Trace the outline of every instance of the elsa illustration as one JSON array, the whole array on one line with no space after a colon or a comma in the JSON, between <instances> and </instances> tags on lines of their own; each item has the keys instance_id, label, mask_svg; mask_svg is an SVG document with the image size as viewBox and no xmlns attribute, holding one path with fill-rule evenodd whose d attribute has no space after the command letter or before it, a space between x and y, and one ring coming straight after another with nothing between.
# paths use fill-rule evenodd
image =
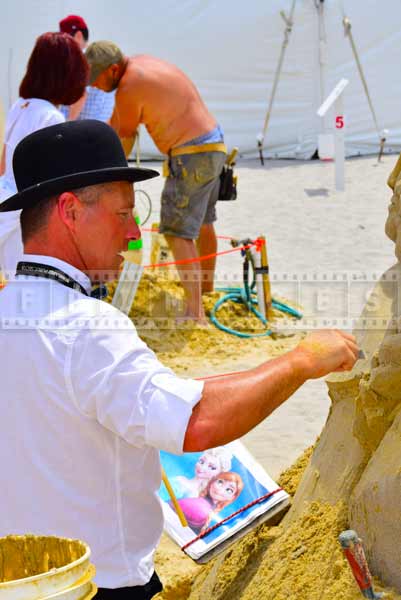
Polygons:
<instances>
[{"instance_id":1,"label":"elsa illustration","mask_svg":"<svg viewBox=\"0 0 401 600\"><path fill-rule=\"evenodd\" d=\"M206 488L198 498L192 497L183 498L178 501L188 522L188 526L197 534L204 532L211 524L213 520L218 521L217 514L227 506L236 500L242 492L244 485L241 477L238 473L232 472L223 472L210 480Z\"/></svg>"},{"instance_id":2,"label":"elsa illustration","mask_svg":"<svg viewBox=\"0 0 401 600\"><path fill-rule=\"evenodd\" d=\"M207 450L200 456L195 466L195 475L192 479L184 476L177 476L172 478L170 482L173 487L175 493L178 498L197 497L201 495L206 489L210 480L221 472L231 470L232 454L226 447L218 447L213 449Z\"/></svg>"}]
</instances>

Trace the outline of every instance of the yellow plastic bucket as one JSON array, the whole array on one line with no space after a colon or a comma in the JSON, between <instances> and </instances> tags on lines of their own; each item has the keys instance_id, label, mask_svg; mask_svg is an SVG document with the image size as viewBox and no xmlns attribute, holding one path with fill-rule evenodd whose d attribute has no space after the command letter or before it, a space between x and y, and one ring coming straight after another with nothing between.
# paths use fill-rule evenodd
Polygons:
<instances>
[{"instance_id":1,"label":"yellow plastic bucket","mask_svg":"<svg viewBox=\"0 0 401 600\"><path fill-rule=\"evenodd\" d=\"M90 561L91 552L88 545L79 540L49 536L44 536L24 535L26 536L8 536L0 539L0 600L77 600L88 600L96 594L96 586L90 581L96 572Z\"/></svg>"},{"instance_id":2,"label":"yellow plastic bucket","mask_svg":"<svg viewBox=\"0 0 401 600\"><path fill-rule=\"evenodd\" d=\"M91 581L95 574L95 567L90 563L88 570L82 578L72 586L62 591L47 597L42 600L89 600L95 596L97 592L97 586Z\"/></svg>"}]
</instances>

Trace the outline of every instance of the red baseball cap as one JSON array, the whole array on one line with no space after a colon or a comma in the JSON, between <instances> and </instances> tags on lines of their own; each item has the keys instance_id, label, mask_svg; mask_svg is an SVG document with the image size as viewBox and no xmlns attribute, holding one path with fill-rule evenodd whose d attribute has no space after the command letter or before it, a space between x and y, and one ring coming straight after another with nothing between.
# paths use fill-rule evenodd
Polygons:
<instances>
[{"instance_id":1,"label":"red baseball cap","mask_svg":"<svg viewBox=\"0 0 401 600\"><path fill-rule=\"evenodd\" d=\"M59 22L60 32L67 33L73 36L77 31L81 31L85 30L88 31L88 27L84 19L77 15L69 15Z\"/></svg>"}]
</instances>

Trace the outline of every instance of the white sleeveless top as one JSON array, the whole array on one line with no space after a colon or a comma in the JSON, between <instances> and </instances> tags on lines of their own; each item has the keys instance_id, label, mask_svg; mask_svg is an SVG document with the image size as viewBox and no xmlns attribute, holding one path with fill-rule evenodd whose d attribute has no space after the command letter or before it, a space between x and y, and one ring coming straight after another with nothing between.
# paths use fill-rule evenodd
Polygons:
<instances>
[{"instance_id":1,"label":"white sleeveless top","mask_svg":"<svg viewBox=\"0 0 401 600\"><path fill-rule=\"evenodd\" d=\"M44 99L25 99L19 98L13 105L7 114L4 145L5 149L5 173L0 179L0 203L17 192L12 165L12 161L15 148L24 137L38 130L48 126L60 123L65 121L64 117L54 105ZM20 228L20 210L0 214L0 270L8 277L14 275L16 265L22 255L23 251Z\"/></svg>"}]
</instances>

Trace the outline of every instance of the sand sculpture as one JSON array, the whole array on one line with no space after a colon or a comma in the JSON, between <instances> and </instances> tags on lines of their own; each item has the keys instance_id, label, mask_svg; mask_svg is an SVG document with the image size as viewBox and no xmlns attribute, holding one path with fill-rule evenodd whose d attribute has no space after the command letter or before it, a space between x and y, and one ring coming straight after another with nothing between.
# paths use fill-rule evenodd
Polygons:
<instances>
[{"instance_id":1,"label":"sand sculpture","mask_svg":"<svg viewBox=\"0 0 401 600\"><path fill-rule=\"evenodd\" d=\"M385 591L388 600L401 598L401 508L401 332L398 326L399 305L398 294L401 278L401 262L396 262L377 282L355 327L355 333L366 357L358 361L351 372L331 375L326 381L332 404L328 419L311 457L304 458L281 478L281 482L290 492L297 488L291 508L278 528L261 527L233 546L198 574L188 596L189 600L226 600L230 599L253 600L270 597L275 600L347 600L361 598L361 594L354 581L337 540L339 532L347 528L354 528L363 540L371 571L379 579L375 581L376 591ZM397 259L401 261L401 156L388 182L393 192L385 233L395 242ZM303 475L298 486L301 471Z\"/></svg>"}]
</instances>

